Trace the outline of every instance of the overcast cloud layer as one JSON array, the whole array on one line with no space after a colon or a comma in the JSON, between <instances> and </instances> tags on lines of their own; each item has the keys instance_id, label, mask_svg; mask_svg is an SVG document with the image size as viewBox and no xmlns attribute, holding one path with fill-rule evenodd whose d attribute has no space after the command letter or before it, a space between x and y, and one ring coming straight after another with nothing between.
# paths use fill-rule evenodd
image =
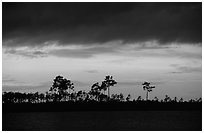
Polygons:
<instances>
[{"instance_id":1,"label":"overcast cloud layer","mask_svg":"<svg viewBox=\"0 0 204 133\"><path fill-rule=\"evenodd\" d=\"M124 43L137 42L141 42L151 40L157 40L161 44L165 44L173 42L186 43L201 43L202 39L202 3L7 3L3 2L3 14L2 18L3 24L2 26L3 30L3 47L22 46L39 46L52 44L49 42L56 41L59 45L82 44L103 44L107 42L120 40Z\"/></svg>"}]
</instances>

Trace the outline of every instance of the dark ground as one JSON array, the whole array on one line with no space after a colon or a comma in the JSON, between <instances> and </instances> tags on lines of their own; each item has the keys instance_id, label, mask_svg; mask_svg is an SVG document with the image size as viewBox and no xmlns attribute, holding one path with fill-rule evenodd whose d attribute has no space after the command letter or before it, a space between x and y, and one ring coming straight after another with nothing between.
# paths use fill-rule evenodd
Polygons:
<instances>
[{"instance_id":1,"label":"dark ground","mask_svg":"<svg viewBox=\"0 0 204 133\"><path fill-rule=\"evenodd\" d=\"M160 111L164 110L168 111L173 110L202 110L202 103L200 102L181 102L183 103L177 102L156 102L146 101L142 101L140 102L56 102L36 103L3 103L2 107L2 111L7 113L10 112L63 112L74 111L72 112L79 111L141 111L148 110L146 111L155 110L160 110Z\"/></svg>"},{"instance_id":2,"label":"dark ground","mask_svg":"<svg viewBox=\"0 0 204 133\"><path fill-rule=\"evenodd\" d=\"M136 111L81 111L59 112L7 112L2 114L2 125L3 131L11 130L20 131L18 130L35 131L59 131L59 130L63 131L74 130L78 131L82 130L107 131L115 130L116 131L123 130L146 131L185 131L202 130L202 111L198 110L173 110L169 111L165 110L161 111L156 110L152 111L144 111L138 110Z\"/></svg>"}]
</instances>

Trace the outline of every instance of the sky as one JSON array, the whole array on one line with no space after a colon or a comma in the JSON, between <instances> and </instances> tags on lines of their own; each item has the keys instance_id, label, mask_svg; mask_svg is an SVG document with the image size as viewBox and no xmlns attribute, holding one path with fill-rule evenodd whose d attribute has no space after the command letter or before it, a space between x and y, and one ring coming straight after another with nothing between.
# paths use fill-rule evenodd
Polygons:
<instances>
[{"instance_id":1,"label":"sky","mask_svg":"<svg viewBox=\"0 0 204 133\"><path fill-rule=\"evenodd\" d=\"M76 91L81 90L89 91L92 84L103 81L106 75L112 75L114 79L119 83L110 89L110 93L122 93L126 96L131 93L132 99L142 96L144 99L146 93L143 91L142 84L146 80L156 87L150 94L150 100L156 96L161 99L168 95L171 97L182 97L186 99L202 97L202 3L137 3L103 3L99 2L95 3L21 3L3 2L2 7L2 91L34 92L38 91L43 92L48 91L52 84L54 78L59 75L71 80L74 84Z\"/></svg>"}]
</instances>

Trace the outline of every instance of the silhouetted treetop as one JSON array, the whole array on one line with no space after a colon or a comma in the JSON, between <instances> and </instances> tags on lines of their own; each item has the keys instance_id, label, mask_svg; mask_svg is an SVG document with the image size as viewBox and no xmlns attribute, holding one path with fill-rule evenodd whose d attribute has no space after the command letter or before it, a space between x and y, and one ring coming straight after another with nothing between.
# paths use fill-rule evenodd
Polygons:
<instances>
[{"instance_id":1,"label":"silhouetted treetop","mask_svg":"<svg viewBox=\"0 0 204 133\"><path fill-rule=\"evenodd\" d=\"M148 100L148 93L152 91L153 88L155 88L155 86L150 86L150 83L149 82L145 82L141 85L143 85L143 88L146 92L146 100Z\"/></svg>"},{"instance_id":2,"label":"silhouetted treetop","mask_svg":"<svg viewBox=\"0 0 204 133\"><path fill-rule=\"evenodd\" d=\"M102 84L104 87L104 88L108 90L108 98L110 98L110 86L113 86L118 83L113 79L113 77L108 75L107 77L106 75L104 82L103 80Z\"/></svg>"},{"instance_id":3,"label":"silhouetted treetop","mask_svg":"<svg viewBox=\"0 0 204 133\"><path fill-rule=\"evenodd\" d=\"M61 77L63 76L58 76L54 79L53 84L50 89L51 92L55 91L54 92L59 94L60 95L65 95L67 92L68 89L69 91L74 89L74 84L70 81L72 80L66 80L68 79Z\"/></svg>"}]
</instances>

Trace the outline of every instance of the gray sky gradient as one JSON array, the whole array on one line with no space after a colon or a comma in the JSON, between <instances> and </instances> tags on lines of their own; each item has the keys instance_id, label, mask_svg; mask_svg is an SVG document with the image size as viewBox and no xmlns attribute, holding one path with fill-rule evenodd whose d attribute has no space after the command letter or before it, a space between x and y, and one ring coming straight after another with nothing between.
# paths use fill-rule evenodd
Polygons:
<instances>
[{"instance_id":1,"label":"gray sky gradient","mask_svg":"<svg viewBox=\"0 0 204 133\"><path fill-rule=\"evenodd\" d=\"M82 89L88 91L93 83L102 81L105 76L109 74L113 76L119 83L111 89L111 93L118 93L122 92L125 95L131 94L133 99L140 95L144 98L145 94L142 89L142 82L148 81L157 87L150 95L152 99L155 95L162 99L167 93L172 97L196 98L201 97L202 87L202 3L104 3L7 3L3 2L2 17L2 23L3 32L2 44L3 64L2 68L3 78L3 91L39 91L44 92L48 90L55 76L60 75L72 80L75 84L75 89L78 90Z\"/></svg>"}]
</instances>

